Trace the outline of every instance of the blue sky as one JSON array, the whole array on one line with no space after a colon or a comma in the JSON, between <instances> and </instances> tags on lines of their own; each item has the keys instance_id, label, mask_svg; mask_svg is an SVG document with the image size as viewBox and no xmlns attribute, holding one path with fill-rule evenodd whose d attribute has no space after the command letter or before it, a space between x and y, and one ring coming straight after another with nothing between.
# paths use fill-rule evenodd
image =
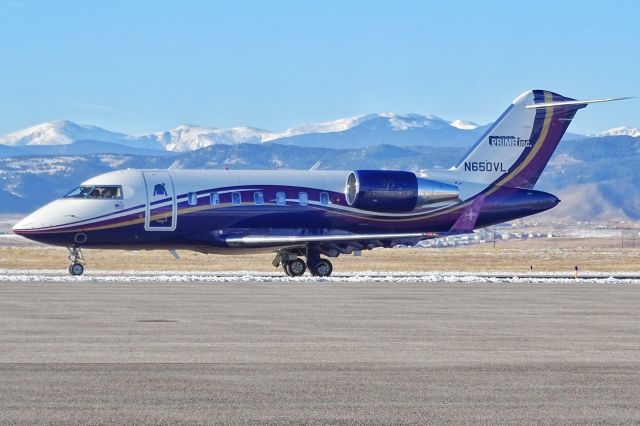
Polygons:
<instances>
[{"instance_id":1,"label":"blue sky","mask_svg":"<svg viewBox=\"0 0 640 426\"><path fill-rule=\"evenodd\" d=\"M518 94L531 88L545 88L574 98L640 96L640 2L566 1L505 2L351 1L71 1L3 0L0 5L0 134L50 120L67 119L129 133L141 133L168 129L184 123L218 127L252 126L273 130L371 112L432 113L447 119L465 118L482 124L494 120ZM593 106L579 113L570 130L590 134L621 125L640 127L640 99Z\"/></svg>"}]
</instances>

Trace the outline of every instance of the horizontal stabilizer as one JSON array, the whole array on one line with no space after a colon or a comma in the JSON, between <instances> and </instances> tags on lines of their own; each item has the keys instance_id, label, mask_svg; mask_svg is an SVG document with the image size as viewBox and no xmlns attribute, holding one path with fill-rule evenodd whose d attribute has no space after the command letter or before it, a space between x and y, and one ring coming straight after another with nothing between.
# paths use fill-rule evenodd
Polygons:
<instances>
[{"instance_id":1,"label":"horizontal stabilizer","mask_svg":"<svg viewBox=\"0 0 640 426\"><path fill-rule=\"evenodd\" d=\"M619 98L611 98L588 100L572 100L566 101L546 102L527 105L524 107L527 109L534 109L550 107L558 106L585 105L594 103L598 103L632 99L632 97L621 97Z\"/></svg>"}]
</instances>

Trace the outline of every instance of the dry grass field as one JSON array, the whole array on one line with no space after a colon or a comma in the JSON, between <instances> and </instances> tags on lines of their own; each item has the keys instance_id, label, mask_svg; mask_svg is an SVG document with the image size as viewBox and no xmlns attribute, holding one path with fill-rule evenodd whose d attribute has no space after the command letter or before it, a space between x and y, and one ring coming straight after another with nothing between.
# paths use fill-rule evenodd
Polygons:
<instances>
[{"instance_id":1,"label":"dry grass field","mask_svg":"<svg viewBox=\"0 0 640 426\"><path fill-rule=\"evenodd\" d=\"M620 248L620 240L615 238L555 238L520 241L500 241L494 247L490 244L434 249L427 248L421 249L406 248L380 249L362 253L361 257L344 255L333 261L336 272L383 271L408 272L504 272L525 273L533 266L533 272L557 272L572 273L574 266L578 265L581 271L604 272L640 272L640 248ZM178 260L166 251L84 250L88 270L102 270L125 271L135 270L152 271L251 271L276 272L271 263L273 257L271 253L236 256L207 255L185 251L178 252L182 259ZM0 269L65 269L68 265L66 248L48 247L35 245L0 245Z\"/></svg>"}]
</instances>

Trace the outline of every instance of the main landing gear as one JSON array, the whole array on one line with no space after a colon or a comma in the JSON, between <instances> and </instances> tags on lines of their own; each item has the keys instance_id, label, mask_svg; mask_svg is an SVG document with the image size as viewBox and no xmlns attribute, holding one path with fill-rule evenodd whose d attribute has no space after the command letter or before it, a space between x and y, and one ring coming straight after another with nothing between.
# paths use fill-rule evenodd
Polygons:
<instances>
[{"instance_id":1,"label":"main landing gear","mask_svg":"<svg viewBox=\"0 0 640 426\"><path fill-rule=\"evenodd\" d=\"M84 261L82 253L80 247L69 247L69 260L72 262L68 269L70 274L74 276L79 276L83 274L84 270Z\"/></svg>"},{"instance_id":2,"label":"main landing gear","mask_svg":"<svg viewBox=\"0 0 640 426\"><path fill-rule=\"evenodd\" d=\"M314 267L312 270L312 276L327 277L332 274L333 268L332 264L329 260L325 259L321 259Z\"/></svg>"},{"instance_id":3,"label":"main landing gear","mask_svg":"<svg viewBox=\"0 0 640 426\"><path fill-rule=\"evenodd\" d=\"M284 270L287 275L292 277L301 276L305 273L307 268L305 262L300 258L296 258L288 261L282 264Z\"/></svg>"},{"instance_id":4,"label":"main landing gear","mask_svg":"<svg viewBox=\"0 0 640 426\"><path fill-rule=\"evenodd\" d=\"M299 256L303 254L289 251L278 251L272 265L276 267L281 266L287 276L295 277L302 276L308 269L312 276L322 277L326 277L330 276L333 270L332 263L328 260L320 257L319 253L311 249L306 249L306 256L307 260L306 262Z\"/></svg>"}]
</instances>

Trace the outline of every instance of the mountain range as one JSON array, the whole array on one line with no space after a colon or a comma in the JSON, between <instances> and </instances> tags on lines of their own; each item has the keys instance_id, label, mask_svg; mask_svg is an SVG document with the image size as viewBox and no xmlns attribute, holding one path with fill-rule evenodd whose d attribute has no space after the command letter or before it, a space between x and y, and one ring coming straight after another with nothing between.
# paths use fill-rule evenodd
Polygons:
<instances>
[{"instance_id":1,"label":"mountain range","mask_svg":"<svg viewBox=\"0 0 640 426\"><path fill-rule=\"evenodd\" d=\"M57 121L44 123L8 134L0 138L0 144L17 148L14 152L41 153L40 147L70 145L80 141L91 141L121 145L133 149L186 152L217 144L260 143L277 143L291 145L336 148L344 145L345 139L349 139L349 146L354 147L368 146L395 140L396 145L437 144L455 143L465 145L481 133L483 127L461 120L447 121L432 115L382 113L356 116L323 123L302 125L280 132L275 132L249 127L239 127L224 129L190 125L181 125L171 130L135 136L107 130L94 126L77 124L69 121Z\"/></svg>"},{"instance_id":2,"label":"mountain range","mask_svg":"<svg viewBox=\"0 0 640 426\"><path fill-rule=\"evenodd\" d=\"M130 135L105 129L95 126L79 124L69 121L56 121L44 123L10 133L0 137L0 155L8 156L23 155L52 155L58 153L73 153L73 148L66 146L88 141L93 142L78 148L82 154L120 152L126 148L126 153L133 153L137 150L150 151L187 152L217 144L252 143L256 144L273 143L302 146L332 148L358 148L382 144L392 144L398 146L468 146L476 140L490 124L482 126L463 120L448 121L433 115L382 113L356 116L322 123L302 125L280 132L269 131L250 127L239 127L224 129L183 124L171 130L140 135ZM569 133L564 139L575 139L583 136ZM618 131L622 134L623 129L611 129Z\"/></svg>"},{"instance_id":3,"label":"mountain range","mask_svg":"<svg viewBox=\"0 0 640 426\"><path fill-rule=\"evenodd\" d=\"M274 132L248 127L221 129L187 125L178 126L173 130L134 136L67 121L44 123L0 137L0 213L27 212L46 202L62 195L88 177L112 170L126 168L165 168L174 163L181 168L209 168L262 169L287 168L306 169L321 160L323 169L375 168L417 170L424 168L447 168L456 162L490 124L482 126L461 120L448 121L431 115L382 113L357 116L324 123L300 126L281 132ZM640 220L640 191L637 184L640 177L640 129L615 128L594 136L567 134L552 158L539 183L539 188L556 194L565 199L549 218L556 220Z\"/></svg>"}]
</instances>

